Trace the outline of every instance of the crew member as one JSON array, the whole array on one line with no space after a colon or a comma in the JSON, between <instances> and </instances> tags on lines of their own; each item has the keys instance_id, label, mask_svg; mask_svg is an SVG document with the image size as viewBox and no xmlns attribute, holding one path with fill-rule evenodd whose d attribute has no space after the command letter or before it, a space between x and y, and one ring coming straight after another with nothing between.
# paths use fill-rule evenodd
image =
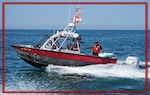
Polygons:
<instances>
[{"instance_id":1,"label":"crew member","mask_svg":"<svg viewBox=\"0 0 150 95\"><path fill-rule=\"evenodd\" d=\"M100 43L96 42L95 43L92 49L92 55L97 56L98 56L98 53L102 52L102 47L98 44Z\"/></svg>"},{"instance_id":2,"label":"crew member","mask_svg":"<svg viewBox=\"0 0 150 95\"><path fill-rule=\"evenodd\" d=\"M75 41L72 43L71 50L78 51L78 48L77 41Z\"/></svg>"}]
</instances>

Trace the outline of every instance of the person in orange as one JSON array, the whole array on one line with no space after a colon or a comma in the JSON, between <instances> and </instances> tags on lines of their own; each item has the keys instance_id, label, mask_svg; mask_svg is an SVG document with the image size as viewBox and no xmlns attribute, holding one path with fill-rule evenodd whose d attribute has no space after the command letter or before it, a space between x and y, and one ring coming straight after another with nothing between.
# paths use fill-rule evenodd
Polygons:
<instances>
[{"instance_id":1,"label":"person in orange","mask_svg":"<svg viewBox=\"0 0 150 95\"><path fill-rule=\"evenodd\" d=\"M92 49L92 55L97 56L98 56L98 53L102 52L102 47L98 44L100 43L96 42L95 43Z\"/></svg>"}]
</instances>

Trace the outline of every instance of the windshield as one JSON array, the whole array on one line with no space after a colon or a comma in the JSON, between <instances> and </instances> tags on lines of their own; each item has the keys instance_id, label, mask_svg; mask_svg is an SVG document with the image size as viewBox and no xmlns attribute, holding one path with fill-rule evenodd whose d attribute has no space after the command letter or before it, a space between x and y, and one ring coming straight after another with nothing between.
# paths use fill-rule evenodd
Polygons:
<instances>
[{"instance_id":1,"label":"windshield","mask_svg":"<svg viewBox=\"0 0 150 95\"><path fill-rule=\"evenodd\" d=\"M35 46L35 47L40 48L50 36L46 34L46 35L41 38L37 43Z\"/></svg>"}]
</instances>

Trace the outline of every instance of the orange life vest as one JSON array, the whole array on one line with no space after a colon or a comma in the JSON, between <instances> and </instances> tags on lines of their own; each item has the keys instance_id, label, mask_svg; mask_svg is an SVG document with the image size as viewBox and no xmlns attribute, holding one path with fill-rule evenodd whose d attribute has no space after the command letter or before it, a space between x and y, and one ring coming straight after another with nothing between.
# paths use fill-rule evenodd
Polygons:
<instances>
[{"instance_id":1,"label":"orange life vest","mask_svg":"<svg viewBox=\"0 0 150 95\"><path fill-rule=\"evenodd\" d=\"M98 46L94 45L92 49L92 52L99 53L100 51L100 46Z\"/></svg>"}]
</instances>

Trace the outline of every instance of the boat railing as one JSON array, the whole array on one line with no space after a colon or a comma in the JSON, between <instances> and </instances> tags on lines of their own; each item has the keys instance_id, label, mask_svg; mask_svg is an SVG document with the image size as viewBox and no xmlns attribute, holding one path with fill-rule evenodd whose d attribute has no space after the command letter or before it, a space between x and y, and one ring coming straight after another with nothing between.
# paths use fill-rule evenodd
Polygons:
<instances>
[{"instance_id":1,"label":"boat railing","mask_svg":"<svg viewBox=\"0 0 150 95\"><path fill-rule=\"evenodd\" d=\"M39 48L44 44L46 40L50 38L50 35L46 34L40 38L34 46L34 47Z\"/></svg>"},{"instance_id":2,"label":"boat railing","mask_svg":"<svg viewBox=\"0 0 150 95\"><path fill-rule=\"evenodd\" d=\"M54 42L55 43L51 43L53 44L49 47L52 48L54 46L60 37L60 35Z\"/></svg>"},{"instance_id":3,"label":"boat railing","mask_svg":"<svg viewBox=\"0 0 150 95\"><path fill-rule=\"evenodd\" d=\"M59 51L67 39L68 37L66 35L66 37L59 47L57 51Z\"/></svg>"}]
</instances>

